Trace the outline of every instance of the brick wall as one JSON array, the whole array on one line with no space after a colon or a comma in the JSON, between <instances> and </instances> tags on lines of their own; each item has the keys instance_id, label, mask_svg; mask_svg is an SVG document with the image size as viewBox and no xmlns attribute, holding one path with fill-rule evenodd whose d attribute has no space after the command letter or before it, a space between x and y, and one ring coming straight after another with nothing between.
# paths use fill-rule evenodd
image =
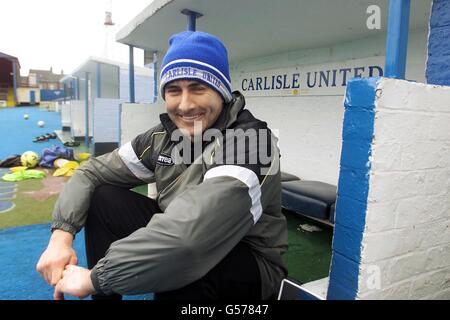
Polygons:
<instances>
[{"instance_id":1,"label":"brick wall","mask_svg":"<svg viewBox=\"0 0 450 320\"><path fill-rule=\"evenodd\" d=\"M164 100L160 99L155 103L151 104L143 103L139 104L121 103L120 108L119 119L120 117L119 134L120 138L119 145L123 145L133 139L138 135L150 129L160 123L159 115L165 112Z\"/></svg>"},{"instance_id":2,"label":"brick wall","mask_svg":"<svg viewBox=\"0 0 450 320\"><path fill-rule=\"evenodd\" d=\"M327 299L450 299L450 88L385 78L369 78L365 79L355 79L349 82L345 100L342 152L341 156L332 262Z\"/></svg>"},{"instance_id":3,"label":"brick wall","mask_svg":"<svg viewBox=\"0 0 450 320\"><path fill-rule=\"evenodd\" d=\"M371 148L369 187L366 216L366 223L362 242L360 272L357 298L366 299L419 299L450 298L450 129L450 88L422 84L390 79L383 79L378 83L376 94L374 130Z\"/></svg>"}]
</instances>

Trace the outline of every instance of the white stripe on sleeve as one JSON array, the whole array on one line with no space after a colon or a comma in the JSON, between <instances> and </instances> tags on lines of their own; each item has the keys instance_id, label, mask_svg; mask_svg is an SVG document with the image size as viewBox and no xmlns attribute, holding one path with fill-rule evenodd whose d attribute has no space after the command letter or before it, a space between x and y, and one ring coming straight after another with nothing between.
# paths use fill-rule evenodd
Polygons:
<instances>
[{"instance_id":1,"label":"white stripe on sleeve","mask_svg":"<svg viewBox=\"0 0 450 320\"><path fill-rule=\"evenodd\" d=\"M262 214L261 195L261 190L258 178L254 172L249 169L240 166L230 165L223 165L221 166L215 167L207 171L204 177L204 180L222 176L227 176L232 177L239 180L249 187L249 195L252 202L252 206L250 210L255 225Z\"/></svg>"},{"instance_id":2,"label":"white stripe on sleeve","mask_svg":"<svg viewBox=\"0 0 450 320\"><path fill-rule=\"evenodd\" d=\"M119 155L126 165L135 176L145 182L150 182L154 175L154 173L150 170L144 166L137 156L132 147L131 142L129 142L124 145L118 151Z\"/></svg>"}]
</instances>

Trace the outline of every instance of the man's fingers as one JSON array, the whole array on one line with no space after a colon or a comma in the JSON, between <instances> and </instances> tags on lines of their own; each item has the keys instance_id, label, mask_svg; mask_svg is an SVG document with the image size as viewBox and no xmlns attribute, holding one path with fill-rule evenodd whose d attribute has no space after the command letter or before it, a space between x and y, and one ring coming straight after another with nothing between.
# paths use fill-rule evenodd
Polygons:
<instances>
[{"instance_id":1,"label":"man's fingers","mask_svg":"<svg viewBox=\"0 0 450 320\"><path fill-rule=\"evenodd\" d=\"M51 272L52 274L50 267L49 269L48 267L44 269L42 273L41 273L47 283L51 285Z\"/></svg>"},{"instance_id":2,"label":"man's fingers","mask_svg":"<svg viewBox=\"0 0 450 320\"><path fill-rule=\"evenodd\" d=\"M48 274L48 268L45 268L44 264L39 261L36 267L37 272L39 272L46 282L50 284L50 278Z\"/></svg>"},{"instance_id":3,"label":"man's fingers","mask_svg":"<svg viewBox=\"0 0 450 320\"><path fill-rule=\"evenodd\" d=\"M64 300L64 294L60 289L60 284L56 285L54 292L54 300Z\"/></svg>"},{"instance_id":4,"label":"man's fingers","mask_svg":"<svg viewBox=\"0 0 450 320\"><path fill-rule=\"evenodd\" d=\"M72 255L69 263L71 265L77 265L78 261L77 257L74 255Z\"/></svg>"},{"instance_id":5,"label":"man's fingers","mask_svg":"<svg viewBox=\"0 0 450 320\"><path fill-rule=\"evenodd\" d=\"M46 269L48 270L44 271L43 276L45 280L48 284L51 284L51 274L50 270Z\"/></svg>"},{"instance_id":6,"label":"man's fingers","mask_svg":"<svg viewBox=\"0 0 450 320\"><path fill-rule=\"evenodd\" d=\"M60 268L54 268L51 273L50 278L50 284L53 286L55 286L61 278L62 276L62 269Z\"/></svg>"}]
</instances>

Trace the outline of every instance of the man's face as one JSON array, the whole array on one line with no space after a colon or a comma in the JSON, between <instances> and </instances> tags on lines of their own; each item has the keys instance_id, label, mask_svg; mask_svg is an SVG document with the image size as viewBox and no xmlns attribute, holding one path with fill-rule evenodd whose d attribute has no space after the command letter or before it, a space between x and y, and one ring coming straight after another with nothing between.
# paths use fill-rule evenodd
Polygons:
<instances>
[{"instance_id":1,"label":"man's face","mask_svg":"<svg viewBox=\"0 0 450 320\"><path fill-rule=\"evenodd\" d=\"M212 126L219 116L223 108L223 100L219 94L208 86L200 82L192 80L179 80L168 83L165 87L165 97L166 107L169 117L179 129L186 130L185 134L191 137L199 134ZM194 123L196 130L201 127L201 131L194 132Z\"/></svg>"}]
</instances>

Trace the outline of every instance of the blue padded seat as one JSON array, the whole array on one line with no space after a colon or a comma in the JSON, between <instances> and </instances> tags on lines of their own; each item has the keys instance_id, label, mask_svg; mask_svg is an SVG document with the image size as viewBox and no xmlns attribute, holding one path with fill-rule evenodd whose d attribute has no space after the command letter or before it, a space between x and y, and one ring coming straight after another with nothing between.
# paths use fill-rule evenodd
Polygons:
<instances>
[{"instance_id":1,"label":"blue padded seat","mask_svg":"<svg viewBox=\"0 0 450 320\"><path fill-rule=\"evenodd\" d=\"M300 180L300 178L292 174L287 173L282 171L281 174L281 180L282 182L291 181Z\"/></svg>"},{"instance_id":2,"label":"blue padded seat","mask_svg":"<svg viewBox=\"0 0 450 320\"><path fill-rule=\"evenodd\" d=\"M300 213L307 216L310 216L321 219L329 219L331 206L335 204L337 187L333 185L318 181L296 180L298 181L292 181L282 182L282 206L286 209Z\"/></svg>"},{"instance_id":3,"label":"blue padded seat","mask_svg":"<svg viewBox=\"0 0 450 320\"><path fill-rule=\"evenodd\" d=\"M329 220L333 225L335 222L335 203L333 203L330 208L329 219Z\"/></svg>"}]
</instances>

